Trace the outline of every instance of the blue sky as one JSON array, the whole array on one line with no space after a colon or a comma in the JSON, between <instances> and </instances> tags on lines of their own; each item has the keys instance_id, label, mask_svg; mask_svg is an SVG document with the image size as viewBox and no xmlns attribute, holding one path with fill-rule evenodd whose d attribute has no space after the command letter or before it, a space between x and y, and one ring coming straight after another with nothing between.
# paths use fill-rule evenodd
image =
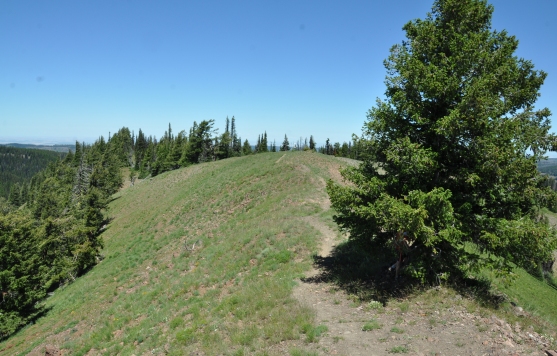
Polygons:
<instances>
[{"instance_id":1,"label":"blue sky","mask_svg":"<svg viewBox=\"0 0 557 356\"><path fill-rule=\"evenodd\" d=\"M23 142L71 143L76 140L89 142L125 126L137 132L140 127L146 134L160 137L171 123L174 131L188 130L194 121L213 119L222 133L226 117L235 115L238 133L253 144L259 133L267 132L270 140L281 142L286 133L292 143L298 138L313 135L320 145L329 137L332 142L349 140L352 133L360 134L367 110L373 106L377 97L383 98L385 71L382 61L389 55L389 47L404 40L402 26L411 19L424 18L431 7L433 0L353 1L206 1L88 0L76 1L0 0L0 143ZM495 7L493 29L505 29L521 41L516 55L533 61L535 67L549 73L538 102L538 107L547 107L557 114L557 22L553 18L557 12L557 2L553 0L490 0Z\"/></svg>"}]
</instances>

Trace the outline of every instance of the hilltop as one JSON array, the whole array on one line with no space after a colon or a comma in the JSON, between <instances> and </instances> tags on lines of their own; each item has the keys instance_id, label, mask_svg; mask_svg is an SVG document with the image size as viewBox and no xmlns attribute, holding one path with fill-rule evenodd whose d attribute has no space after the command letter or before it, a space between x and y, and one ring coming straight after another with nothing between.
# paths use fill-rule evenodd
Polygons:
<instances>
[{"instance_id":1,"label":"hilltop","mask_svg":"<svg viewBox=\"0 0 557 356\"><path fill-rule=\"evenodd\" d=\"M276 152L228 159L196 165L164 173L126 186L114 196L108 212L112 219L102 235L104 241L103 260L89 272L74 282L55 291L46 301L45 315L0 344L0 355L133 355L185 355L245 355L386 354L390 352L450 354L455 348L463 354L530 352L541 355L540 349L551 346L548 337L554 324L534 318L530 312L506 308L496 311L482 307L468 296L446 287L421 290L382 303L360 297L349 288L327 277L326 267L312 269L312 262L339 252L346 238L336 230L324 185L329 178L341 183L339 169L355 161L308 152ZM363 260L350 262L364 264L370 261ZM505 321L510 314L516 318Z\"/></svg>"}]
</instances>

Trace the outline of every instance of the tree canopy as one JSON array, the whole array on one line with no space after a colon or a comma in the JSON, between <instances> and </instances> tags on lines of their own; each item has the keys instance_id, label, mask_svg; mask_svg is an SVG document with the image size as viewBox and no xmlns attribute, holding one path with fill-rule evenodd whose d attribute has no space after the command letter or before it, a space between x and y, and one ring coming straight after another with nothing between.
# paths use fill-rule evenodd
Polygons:
<instances>
[{"instance_id":1,"label":"tree canopy","mask_svg":"<svg viewBox=\"0 0 557 356\"><path fill-rule=\"evenodd\" d=\"M491 30L493 7L483 0L436 0L426 18L411 21L403 26L407 39L391 48L389 57L383 62L387 70L385 100L381 100L368 112L361 139L360 156L364 158L361 166L343 171L344 177L353 184L342 186L329 182L328 189L333 207L337 210L336 222L354 238L370 241L371 245L389 245L398 252L402 243L409 262L406 271L421 280L465 274L475 268L490 265L500 272L511 273L514 264L533 270L550 258L551 251L556 248L556 234L541 214L540 207L555 205L557 195L543 184L545 178L536 170L536 163L555 146L556 138L550 132L550 112L547 108L535 109L534 105L546 76L545 72L534 69L533 62L514 56L519 41L505 31Z\"/></svg>"}]
</instances>

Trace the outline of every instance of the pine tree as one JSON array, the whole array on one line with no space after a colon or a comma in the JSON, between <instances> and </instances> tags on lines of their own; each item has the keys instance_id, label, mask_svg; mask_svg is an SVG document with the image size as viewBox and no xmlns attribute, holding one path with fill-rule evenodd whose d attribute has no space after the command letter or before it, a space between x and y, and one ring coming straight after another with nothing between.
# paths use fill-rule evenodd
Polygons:
<instances>
[{"instance_id":1,"label":"pine tree","mask_svg":"<svg viewBox=\"0 0 557 356\"><path fill-rule=\"evenodd\" d=\"M286 133L284 139L284 140L280 148L280 151L289 151L290 149L289 143Z\"/></svg>"}]
</instances>

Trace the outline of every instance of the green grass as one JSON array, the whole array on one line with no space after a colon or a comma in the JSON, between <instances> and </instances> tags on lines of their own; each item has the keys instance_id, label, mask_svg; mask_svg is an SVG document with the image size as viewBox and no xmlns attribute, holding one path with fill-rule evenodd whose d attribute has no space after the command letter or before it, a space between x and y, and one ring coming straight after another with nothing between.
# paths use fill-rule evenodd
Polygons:
<instances>
[{"instance_id":1,"label":"green grass","mask_svg":"<svg viewBox=\"0 0 557 356\"><path fill-rule=\"evenodd\" d=\"M309 324L304 324L302 327L302 333L306 335L306 342L311 343L317 342L320 336L327 331L328 331L328 327L324 325L320 325L315 327L313 325Z\"/></svg>"},{"instance_id":2,"label":"green grass","mask_svg":"<svg viewBox=\"0 0 557 356\"><path fill-rule=\"evenodd\" d=\"M181 355L200 351L208 355L223 354L257 354L282 341L303 339L314 343L327 329L323 326L314 326L314 312L291 298L294 281L310 268L312 254L319 249L320 233L302 219L312 215L324 224L331 225L331 212L324 212L321 202L327 199L324 184L345 163L333 157L311 153L283 152L256 155L202 164L162 174L119 192L111 204L109 213L114 219L103 234L105 259L87 274L61 289L46 301L47 314L0 344L0 355L24 355L47 344L57 345L67 354L82 355L92 350L106 354L132 354L161 353Z\"/></svg>"},{"instance_id":3,"label":"green grass","mask_svg":"<svg viewBox=\"0 0 557 356\"><path fill-rule=\"evenodd\" d=\"M408 353L409 349L407 347L403 346L395 346L389 350L389 353Z\"/></svg>"},{"instance_id":4,"label":"green grass","mask_svg":"<svg viewBox=\"0 0 557 356\"><path fill-rule=\"evenodd\" d=\"M404 333L404 330L395 326L396 327L392 327L390 330L390 331L395 333L400 334Z\"/></svg>"},{"instance_id":5,"label":"green grass","mask_svg":"<svg viewBox=\"0 0 557 356\"><path fill-rule=\"evenodd\" d=\"M554 326L557 326L557 290L545 282L534 277L522 269L516 269L517 279L510 285L501 281L494 277L492 279L493 283L498 290L506 294L509 300L515 303L531 314L548 322ZM508 303L504 305L508 309L512 308Z\"/></svg>"},{"instance_id":6,"label":"green grass","mask_svg":"<svg viewBox=\"0 0 557 356\"><path fill-rule=\"evenodd\" d=\"M362 331L371 331L376 330L382 328L382 325L376 320L372 320L372 321L365 323L362 328Z\"/></svg>"},{"instance_id":7,"label":"green grass","mask_svg":"<svg viewBox=\"0 0 557 356\"><path fill-rule=\"evenodd\" d=\"M326 331L325 325L316 325L313 311L292 299L293 282L310 268L322 236L302 218L312 216L333 229L332 212L323 210L323 203L327 198L323 185L328 178L341 179L336 173L343 162L333 157L311 153L283 152L255 155L192 166L142 181L116 195L109 212L114 219L103 234L105 259L88 273L71 284L56 291L45 303L46 315L0 344L0 355L25 355L31 352L39 354L46 344L55 345L67 354L83 355L89 352L120 355L159 354L180 355L200 352L207 355L228 354L233 355L262 354L281 342L316 342ZM385 305L392 303L403 313L413 309L414 301L426 301L419 307L431 316L437 308L447 308L454 303L461 303L467 310L488 316L494 313L513 323L519 322L524 330L529 324L542 333L557 329L557 290L519 269L517 279L511 287L495 279L493 284L514 302L539 318L516 317L509 302L497 310L489 309L468 298L456 300L456 291L446 288L415 291L403 302L358 289L347 289L355 305L364 302L365 309L374 313L385 313ZM377 263L367 252L353 253L363 261L348 270L366 272ZM314 355L301 349L292 348L291 355ZM375 324L368 322L362 328L373 330ZM391 352L404 353L401 347ZM443 323L432 318L432 324Z\"/></svg>"}]
</instances>

